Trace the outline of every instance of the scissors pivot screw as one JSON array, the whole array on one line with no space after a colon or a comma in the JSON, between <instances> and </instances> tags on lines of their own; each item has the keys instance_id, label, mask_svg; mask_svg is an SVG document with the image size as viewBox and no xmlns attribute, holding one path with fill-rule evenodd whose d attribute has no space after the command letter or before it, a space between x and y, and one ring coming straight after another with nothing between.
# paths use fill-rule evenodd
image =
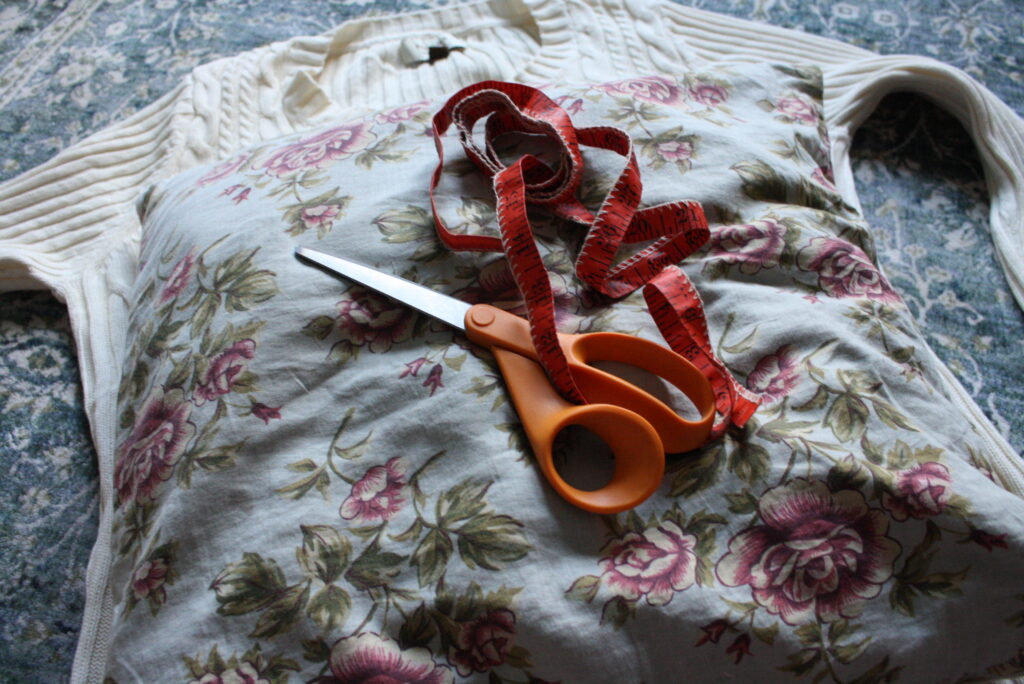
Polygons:
<instances>
[{"instance_id":1,"label":"scissors pivot screw","mask_svg":"<svg viewBox=\"0 0 1024 684\"><path fill-rule=\"evenodd\" d=\"M474 308L470 310L470 316L473 323L481 327L491 325L495 320L495 316L493 311L485 308Z\"/></svg>"}]
</instances>

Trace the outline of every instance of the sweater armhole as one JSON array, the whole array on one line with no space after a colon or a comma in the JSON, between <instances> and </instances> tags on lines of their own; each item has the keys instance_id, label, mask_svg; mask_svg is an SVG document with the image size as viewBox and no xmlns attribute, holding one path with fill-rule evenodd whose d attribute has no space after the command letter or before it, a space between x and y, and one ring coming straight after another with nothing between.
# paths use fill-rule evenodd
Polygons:
<instances>
[{"instance_id":1,"label":"sweater armhole","mask_svg":"<svg viewBox=\"0 0 1024 684\"><path fill-rule=\"evenodd\" d=\"M958 118L976 145L984 170L987 189L990 197L990 231L996 255L1018 305L1024 310L1024 123L1017 114L982 85L960 70L929 58L903 55L872 58L827 69L824 74L825 99L830 128L835 131L833 154L837 163L837 186L850 185L848 153L854 132L873 111L884 96L894 92L913 92L933 102Z\"/></svg>"},{"instance_id":2,"label":"sweater armhole","mask_svg":"<svg viewBox=\"0 0 1024 684\"><path fill-rule=\"evenodd\" d=\"M177 164L174 156L183 127L181 121L192 117L188 79L156 102L123 121L112 125L64 150L50 160L0 185L0 291L19 289L53 289L60 296L64 284L104 258L111 251L139 240L140 224L134 204L141 190L156 178L172 173Z\"/></svg>"}]
</instances>

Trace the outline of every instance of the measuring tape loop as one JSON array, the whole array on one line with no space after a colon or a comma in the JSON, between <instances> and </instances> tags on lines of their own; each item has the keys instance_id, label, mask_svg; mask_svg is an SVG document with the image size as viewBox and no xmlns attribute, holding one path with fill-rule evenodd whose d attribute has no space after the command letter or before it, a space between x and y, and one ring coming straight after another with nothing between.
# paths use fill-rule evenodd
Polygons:
<instances>
[{"instance_id":1,"label":"measuring tape loop","mask_svg":"<svg viewBox=\"0 0 1024 684\"><path fill-rule=\"evenodd\" d=\"M484 81L458 91L433 117L433 132L439 161L431 177L430 198L438 237L451 250L504 252L524 302L538 358L558 392L571 402L586 403L558 341L552 288L528 218L527 205L544 206L555 215L589 229L575 264L576 275L594 291L616 299L642 288L650 312L670 347L696 365L710 382L714 392L717 415L711 438L721 436L729 425L743 426L757 408L760 398L740 385L713 352L701 299L684 272L676 266L710 239L707 222L699 202L682 200L640 209L642 182L632 138L621 129L605 126L576 128L559 104L537 89L514 83ZM453 124L466 157L493 183L500 236L451 233L439 213L435 195L444 167L443 137ZM623 157L623 168L595 215L577 198L583 171L581 145L611 151ZM498 140L507 135L539 136L554 144L558 159L555 166L532 154L523 154L510 164L502 162ZM617 262L622 246L651 243ZM484 119L483 146L474 139L474 128Z\"/></svg>"},{"instance_id":2,"label":"measuring tape loop","mask_svg":"<svg viewBox=\"0 0 1024 684\"><path fill-rule=\"evenodd\" d=\"M697 366L709 381L714 392L718 417L712 427L711 439L721 436L730 425L743 426L756 410L760 402L760 397L739 384L713 351L702 302L698 293L685 273L676 266L669 266L644 286L643 295L660 331L671 348Z\"/></svg>"}]
</instances>

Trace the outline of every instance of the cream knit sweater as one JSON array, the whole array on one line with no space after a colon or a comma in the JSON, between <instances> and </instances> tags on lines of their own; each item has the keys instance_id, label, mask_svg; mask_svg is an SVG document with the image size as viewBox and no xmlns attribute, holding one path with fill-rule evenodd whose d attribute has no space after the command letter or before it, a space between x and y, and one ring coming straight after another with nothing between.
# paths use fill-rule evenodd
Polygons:
<instances>
[{"instance_id":1,"label":"cream knit sweater","mask_svg":"<svg viewBox=\"0 0 1024 684\"><path fill-rule=\"evenodd\" d=\"M139 113L71 147L47 163L0 186L0 288L49 288L68 305L78 350L87 411L101 464L101 531L89 567L87 608L72 681L96 681L105 664L111 608L106 581L109 559L116 392L123 359L129 288L135 272L141 227L135 204L149 185L194 166L223 158L240 148L318 125L351 112L437 97L482 79L518 80L539 84L564 80L595 82L623 75L695 70L722 61L811 63L824 69L825 101L837 187L851 205L858 206L848 161L854 131L886 93L898 90L919 92L959 117L978 147L990 193L992 239L1017 301L1024 307L1024 124L1007 106L962 72L924 57L884 57L841 43L662 2L639 0L485 0L432 11L354 21L317 36L300 37L198 67L175 89ZM1024 473L1008 445L990 428L987 435L993 461L1019 492L1024 492ZM435 64L417 64L425 47L439 39L466 48ZM988 425L987 420L948 371L949 391L978 425Z\"/></svg>"}]
</instances>

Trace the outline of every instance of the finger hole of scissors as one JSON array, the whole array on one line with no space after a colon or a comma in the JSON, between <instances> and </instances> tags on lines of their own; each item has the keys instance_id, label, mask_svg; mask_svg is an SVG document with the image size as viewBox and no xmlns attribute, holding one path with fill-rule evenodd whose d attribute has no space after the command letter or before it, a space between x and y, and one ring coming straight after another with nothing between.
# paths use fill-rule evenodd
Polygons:
<instances>
[{"instance_id":1,"label":"finger hole of scissors","mask_svg":"<svg viewBox=\"0 0 1024 684\"><path fill-rule=\"evenodd\" d=\"M609 482L596 489L586 490L575 487L563 480L555 468L551 454L551 443L540 451L548 461L549 478L561 494L580 507L598 513L614 513L636 506L652 494L660 484L664 473L664 458L662 445L653 427L639 416L618 406L606 404L590 404L574 407L564 412L553 427L553 434L557 435L570 425L582 426L600 439L614 455L612 473Z\"/></svg>"},{"instance_id":2,"label":"finger hole of scissors","mask_svg":"<svg viewBox=\"0 0 1024 684\"><path fill-rule=\"evenodd\" d=\"M615 473L615 456L610 446L598 435L582 425L571 424L566 426L556 435L552 447L552 458L553 464L560 477L569 485L581 491L592 491L600 489L608 485Z\"/></svg>"},{"instance_id":3,"label":"finger hole of scissors","mask_svg":"<svg viewBox=\"0 0 1024 684\"><path fill-rule=\"evenodd\" d=\"M595 360L587 363L592 367L610 374L646 392L668 406L672 411L685 420L696 421L701 420L701 413L690 397L672 383L661 377L643 368L622 361L611 361Z\"/></svg>"}]
</instances>

